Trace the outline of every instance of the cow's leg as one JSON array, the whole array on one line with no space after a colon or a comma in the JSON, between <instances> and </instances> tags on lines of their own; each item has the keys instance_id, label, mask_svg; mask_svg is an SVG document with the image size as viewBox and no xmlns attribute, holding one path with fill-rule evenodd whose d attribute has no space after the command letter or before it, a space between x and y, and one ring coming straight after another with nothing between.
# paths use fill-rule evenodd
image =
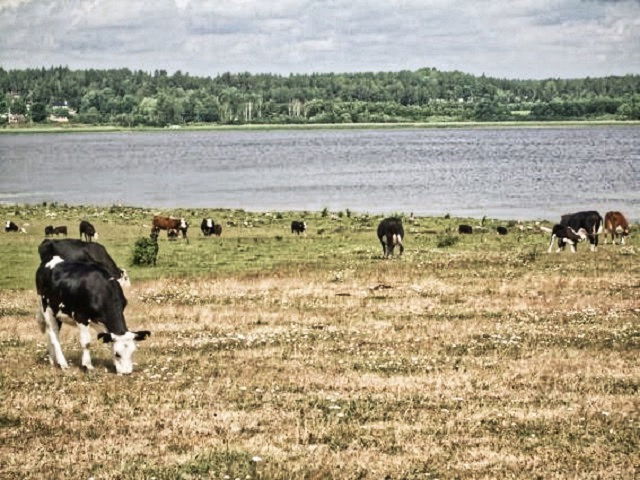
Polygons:
<instances>
[{"instance_id":1,"label":"cow's leg","mask_svg":"<svg viewBox=\"0 0 640 480\"><path fill-rule=\"evenodd\" d=\"M549 246L547 252L550 253L552 252L552 249L554 241L557 235L553 234L552 233Z\"/></svg>"},{"instance_id":2,"label":"cow's leg","mask_svg":"<svg viewBox=\"0 0 640 480\"><path fill-rule=\"evenodd\" d=\"M399 251L400 249L399 255L402 255L404 250L403 244L402 241L402 236L398 234L396 237L397 243L398 247L399 245Z\"/></svg>"},{"instance_id":3,"label":"cow's leg","mask_svg":"<svg viewBox=\"0 0 640 480\"><path fill-rule=\"evenodd\" d=\"M81 362L82 366L88 370L93 370L93 367L90 354L89 347L91 340L91 334L89 326L78 322L79 332L79 337L81 346L83 350L82 355L82 360Z\"/></svg>"},{"instance_id":4,"label":"cow's leg","mask_svg":"<svg viewBox=\"0 0 640 480\"><path fill-rule=\"evenodd\" d=\"M62 351L58 335L60 326L51 307L47 307L46 311L44 312L44 316L46 328L46 332L48 339L48 347L51 363L59 365L63 370L69 367Z\"/></svg>"},{"instance_id":5,"label":"cow's leg","mask_svg":"<svg viewBox=\"0 0 640 480\"><path fill-rule=\"evenodd\" d=\"M383 249L383 258L386 258L387 256L387 251L386 244L384 240L385 237L384 236L380 238L381 245Z\"/></svg>"}]
</instances>

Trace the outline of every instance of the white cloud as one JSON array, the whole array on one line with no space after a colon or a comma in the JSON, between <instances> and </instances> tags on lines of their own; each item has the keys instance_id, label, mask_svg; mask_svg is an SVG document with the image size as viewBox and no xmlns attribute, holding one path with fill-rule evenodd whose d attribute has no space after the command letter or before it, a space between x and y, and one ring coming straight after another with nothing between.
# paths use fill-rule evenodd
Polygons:
<instances>
[{"instance_id":1,"label":"white cloud","mask_svg":"<svg viewBox=\"0 0 640 480\"><path fill-rule=\"evenodd\" d=\"M506 77L591 76L640 72L640 3L636 0L514 0L507 2L496 0L274 0L270 2L259 0L157 0L153 3L139 0L0 0L0 64L5 68L65 64L73 68L126 66L130 68L180 70L210 75L225 71L288 72L387 70L412 69L428 66Z\"/></svg>"}]
</instances>

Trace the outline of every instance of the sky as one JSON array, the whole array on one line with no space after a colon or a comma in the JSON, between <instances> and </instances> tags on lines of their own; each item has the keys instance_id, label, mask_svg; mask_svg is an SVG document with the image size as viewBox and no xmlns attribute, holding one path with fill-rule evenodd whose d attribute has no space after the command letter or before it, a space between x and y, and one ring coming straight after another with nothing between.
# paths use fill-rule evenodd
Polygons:
<instances>
[{"instance_id":1,"label":"sky","mask_svg":"<svg viewBox=\"0 0 640 480\"><path fill-rule=\"evenodd\" d=\"M204 76L230 72L273 73L286 75L291 73L417 70L426 67L506 78L569 78L632 74L640 74L640 0L232 0L0 0L0 66L6 69L64 65L74 69L124 67L149 71L160 69Z\"/></svg>"}]
</instances>

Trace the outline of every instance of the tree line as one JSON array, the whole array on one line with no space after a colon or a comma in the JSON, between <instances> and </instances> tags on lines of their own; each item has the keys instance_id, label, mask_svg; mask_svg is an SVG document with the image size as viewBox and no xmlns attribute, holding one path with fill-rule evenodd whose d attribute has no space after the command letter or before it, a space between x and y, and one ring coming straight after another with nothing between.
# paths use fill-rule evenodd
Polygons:
<instances>
[{"instance_id":1,"label":"tree line","mask_svg":"<svg viewBox=\"0 0 640 480\"><path fill-rule=\"evenodd\" d=\"M29 122L68 121L84 124L112 124L126 126L161 126L204 123L243 124L402 122L613 119L640 120L640 75L613 76L597 78L528 80L514 80L477 76L456 71L444 72L431 68L396 72L292 74L288 76L270 74L226 73L213 77L197 77L178 71L171 75L163 70L148 72L125 69L94 70L72 70L66 67L14 70L0 69L0 122L19 121Z\"/></svg>"}]
</instances>

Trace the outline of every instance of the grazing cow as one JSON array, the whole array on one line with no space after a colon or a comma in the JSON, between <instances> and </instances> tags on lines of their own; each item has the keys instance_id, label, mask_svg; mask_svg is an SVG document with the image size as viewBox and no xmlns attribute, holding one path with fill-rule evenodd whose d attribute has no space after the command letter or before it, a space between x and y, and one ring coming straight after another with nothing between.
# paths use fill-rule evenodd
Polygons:
<instances>
[{"instance_id":1,"label":"grazing cow","mask_svg":"<svg viewBox=\"0 0 640 480\"><path fill-rule=\"evenodd\" d=\"M299 235L300 234L305 232L307 228L306 222L302 221L292 221L291 224L291 233L295 233Z\"/></svg>"},{"instance_id":2,"label":"grazing cow","mask_svg":"<svg viewBox=\"0 0 640 480\"><path fill-rule=\"evenodd\" d=\"M73 262L93 262L99 264L108 272L110 276L118 281L122 287L129 287L131 284L126 270L119 268L101 244L93 242L88 243L75 239L62 239L58 240L48 239L44 239L38 247L38 251L42 263L48 262L55 256L60 256L63 260Z\"/></svg>"},{"instance_id":3,"label":"grazing cow","mask_svg":"<svg viewBox=\"0 0 640 480\"><path fill-rule=\"evenodd\" d=\"M582 228L586 230L588 239L591 245L591 250L596 252L598 243L598 235L602 233L603 229L603 219L597 211L582 211L577 213L562 215L560 223L561 225L571 227L576 232Z\"/></svg>"},{"instance_id":4,"label":"grazing cow","mask_svg":"<svg viewBox=\"0 0 640 480\"><path fill-rule=\"evenodd\" d=\"M201 230L204 236L209 236L213 234L214 234L215 224L215 223L212 218L207 218L202 220L201 225Z\"/></svg>"},{"instance_id":5,"label":"grazing cow","mask_svg":"<svg viewBox=\"0 0 640 480\"><path fill-rule=\"evenodd\" d=\"M51 225L45 227L44 232L45 236L52 236L54 232L54 227Z\"/></svg>"},{"instance_id":6,"label":"grazing cow","mask_svg":"<svg viewBox=\"0 0 640 480\"><path fill-rule=\"evenodd\" d=\"M177 219L177 218L155 215L153 218L152 229L156 231L162 230L166 230L168 231L172 229L178 230L182 233L183 237L188 243L187 232L188 228L188 224L184 218Z\"/></svg>"},{"instance_id":7,"label":"grazing cow","mask_svg":"<svg viewBox=\"0 0 640 480\"><path fill-rule=\"evenodd\" d=\"M393 252L395 246L398 245L400 250L400 255L402 255L404 248L403 243L404 235L404 231L401 219L400 218L390 217L381 221L377 229L377 235L382 246L384 258L388 258Z\"/></svg>"},{"instance_id":8,"label":"grazing cow","mask_svg":"<svg viewBox=\"0 0 640 480\"><path fill-rule=\"evenodd\" d=\"M507 235L508 231L506 227L502 226L498 226L497 228L496 226L496 230L499 235Z\"/></svg>"},{"instance_id":9,"label":"grazing cow","mask_svg":"<svg viewBox=\"0 0 640 480\"><path fill-rule=\"evenodd\" d=\"M5 232L16 232L20 231L20 228L18 226L18 225L11 221L7 221L5 224Z\"/></svg>"},{"instance_id":10,"label":"grazing cow","mask_svg":"<svg viewBox=\"0 0 640 480\"><path fill-rule=\"evenodd\" d=\"M137 347L135 342L143 340L150 335L150 331L141 331L133 332L128 330L123 313L127 303L121 287L102 266L95 263L64 261L60 256L54 256L50 261L41 263L36 273L36 288L41 301L41 308L38 309L37 318L41 331L47 335L50 363L66 370L68 365L61 348L58 335L62 324L59 313L65 314L64 321L77 326L80 332L80 342L83 350L81 364L88 370L93 369L89 349L91 338L89 325L101 326L107 330L97 336L106 343L113 343L113 352L115 369L118 374L131 374L133 367L133 354Z\"/></svg>"},{"instance_id":11,"label":"grazing cow","mask_svg":"<svg viewBox=\"0 0 640 480\"><path fill-rule=\"evenodd\" d=\"M57 235L60 234L67 236L67 227L65 226L58 226L53 229L53 234Z\"/></svg>"},{"instance_id":12,"label":"grazing cow","mask_svg":"<svg viewBox=\"0 0 640 480\"><path fill-rule=\"evenodd\" d=\"M570 227L564 226L560 224L553 225L548 252L551 253L554 241L557 237L558 243L558 247L556 251L557 252L563 251L566 244L570 244L572 253L576 253L576 245L583 240L587 239L588 235L586 229L580 228L577 232Z\"/></svg>"},{"instance_id":13,"label":"grazing cow","mask_svg":"<svg viewBox=\"0 0 640 480\"><path fill-rule=\"evenodd\" d=\"M625 245L625 239L629 234L629 225L626 219L622 213L618 211L610 211L605 214L604 223L605 236L604 239L605 243L607 242L606 233L610 233L611 235L612 243L615 244L616 236L620 236L620 243Z\"/></svg>"},{"instance_id":14,"label":"grazing cow","mask_svg":"<svg viewBox=\"0 0 640 480\"><path fill-rule=\"evenodd\" d=\"M458 226L458 233L461 234L471 234L473 233L473 229L472 226L463 224Z\"/></svg>"},{"instance_id":15,"label":"grazing cow","mask_svg":"<svg viewBox=\"0 0 640 480\"><path fill-rule=\"evenodd\" d=\"M94 236L97 241L99 235L97 234L94 226L86 220L82 220L79 226L80 236L81 240L84 234L84 241L91 242Z\"/></svg>"}]
</instances>

